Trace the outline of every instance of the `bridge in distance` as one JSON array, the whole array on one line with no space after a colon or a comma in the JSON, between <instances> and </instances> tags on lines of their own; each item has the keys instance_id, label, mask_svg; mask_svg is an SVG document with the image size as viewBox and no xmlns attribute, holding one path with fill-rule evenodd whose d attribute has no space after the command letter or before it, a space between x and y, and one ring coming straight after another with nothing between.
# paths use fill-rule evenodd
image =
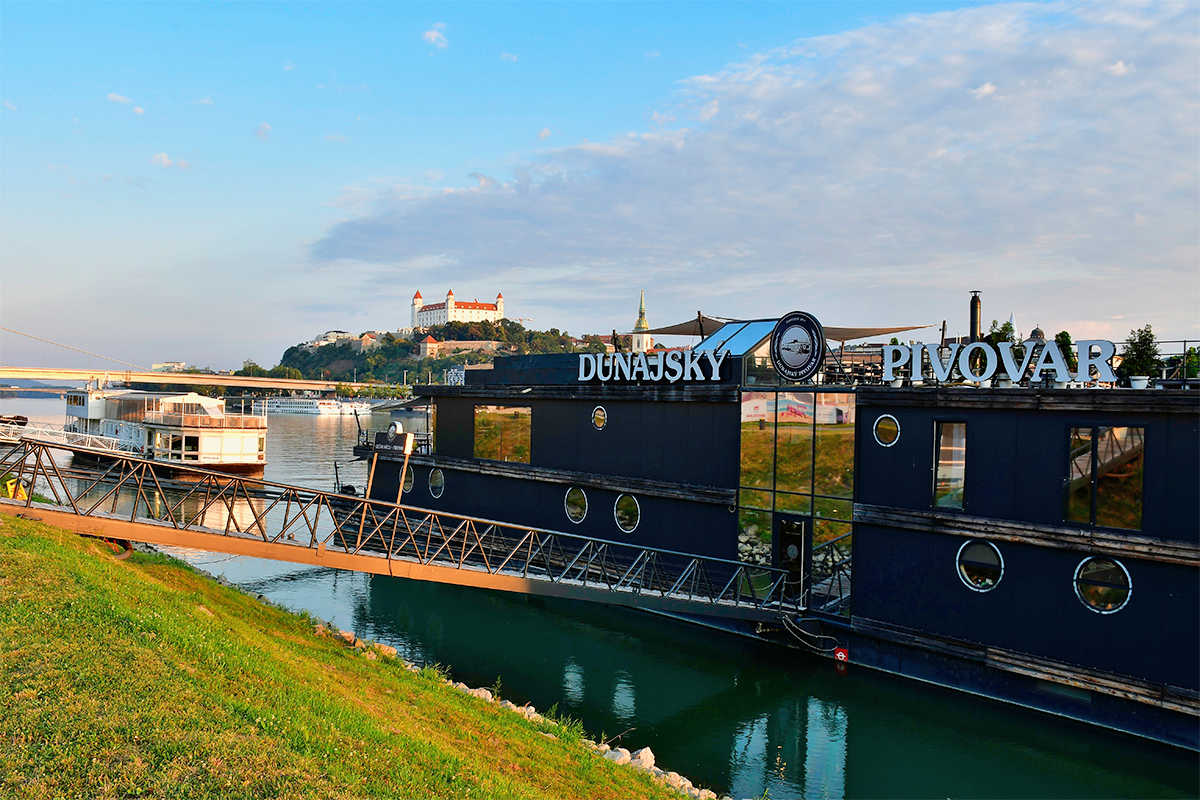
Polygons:
<instances>
[{"instance_id":1,"label":"bridge in distance","mask_svg":"<svg viewBox=\"0 0 1200 800\"><path fill-rule=\"evenodd\" d=\"M229 388L262 389L279 389L301 391L334 392L338 384L360 389L374 384L321 380L291 379L210 374L206 373L170 373L126 370L94 369L27 368L0 366L0 381L17 379L45 381L64 381L79 382L96 381L123 382L129 384L156 384L222 386Z\"/></svg>"}]
</instances>

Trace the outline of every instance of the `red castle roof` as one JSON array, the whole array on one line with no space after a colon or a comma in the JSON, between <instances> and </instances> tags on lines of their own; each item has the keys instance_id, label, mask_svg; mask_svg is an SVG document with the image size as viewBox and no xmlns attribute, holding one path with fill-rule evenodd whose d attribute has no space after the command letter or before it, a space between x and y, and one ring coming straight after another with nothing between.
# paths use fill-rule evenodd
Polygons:
<instances>
[{"instance_id":1,"label":"red castle roof","mask_svg":"<svg viewBox=\"0 0 1200 800\"><path fill-rule=\"evenodd\" d=\"M415 300L419 299L423 299L421 294L418 290L415 294L413 299Z\"/></svg>"}]
</instances>

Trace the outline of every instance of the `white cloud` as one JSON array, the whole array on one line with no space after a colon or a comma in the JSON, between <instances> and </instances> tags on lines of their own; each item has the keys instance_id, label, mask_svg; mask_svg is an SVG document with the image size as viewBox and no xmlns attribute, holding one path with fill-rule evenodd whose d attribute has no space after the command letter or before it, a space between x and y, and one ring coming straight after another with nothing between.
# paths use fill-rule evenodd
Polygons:
<instances>
[{"instance_id":1,"label":"white cloud","mask_svg":"<svg viewBox=\"0 0 1200 800\"><path fill-rule=\"evenodd\" d=\"M1115 63L1107 68L1110 73L1115 76L1124 76L1135 70L1135 65L1133 64L1126 65L1123 60Z\"/></svg>"},{"instance_id":2,"label":"white cloud","mask_svg":"<svg viewBox=\"0 0 1200 800\"><path fill-rule=\"evenodd\" d=\"M538 136L539 140L544 140L548 138L554 134L548 127L544 127L539 131Z\"/></svg>"},{"instance_id":3,"label":"white cloud","mask_svg":"<svg viewBox=\"0 0 1200 800\"><path fill-rule=\"evenodd\" d=\"M177 168L181 170L186 170L190 169L190 163L185 160L180 160L176 162Z\"/></svg>"},{"instance_id":4,"label":"white cloud","mask_svg":"<svg viewBox=\"0 0 1200 800\"><path fill-rule=\"evenodd\" d=\"M264 122L255 130L255 134L259 139L264 141L269 140L271 131L272 129L270 125Z\"/></svg>"},{"instance_id":5,"label":"white cloud","mask_svg":"<svg viewBox=\"0 0 1200 800\"><path fill-rule=\"evenodd\" d=\"M9 101L5 100L3 104L7 108L14 112L17 112L17 108Z\"/></svg>"},{"instance_id":6,"label":"white cloud","mask_svg":"<svg viewBox=\"0 0 1200 800\"><path fill-rule=\"evenodd\" d=\"M138 106L133 109L134 113L138 115L140 115L144 114L144 110L142 107Z\"/></svg>"},{"instance_id":7,"label":"white cloud","mask_svg":"<svg viewBox=\"0 0 1200 800\"><path fill-rule=\"evenodd\" d=\"M1054 330L1100 331L1118 314L1177 339L1192 329L1200 286L1200 128L1195 113L1200 87L1197 5L1112 6L1004 4L919 15L778 47L683 82L678 97L659 111L681 121L516 158L509 173L472 174L479 185L460 189L368 184L356 192L349 218L330 226L310 248L316 262L352 266L365 285L395 285L431 275L422 264L433 258L452 259L438 279L509 285L532 317L579 332L632 323L637 288L645 287L656 325L704 312L755 318L806 307L831 325L950 322L950 332L966 333L967 290L984 289L985 321L1014 312ZM1104 65L1139 63L1116 87Z\"/></svg>"},{"instance_id":8,"label":"white cloud","mask_svg":"<svg viewBox=\"0 0 1200 800\"><path fill-rule=\"evenodd\" d=\"M169 168L175 165L165 153L160 153L152 156L150 161L153 163L164 168Z\"/></svg>"},{"instance_id":9,"label":"white cloud","mask_svg":"<svg viewBox=\"0 0 1200 800\"><path fill-rule=\"evenodd\" d=\"M448 42L445 36L442 32L446 27L444 23L435 23L433 27L422 34L423 41L440 49L444 49L448 47Z\"/></svg>"},{"instance_id":10,"label":"white cloud","mask_svg":"<svg viewBox=\"0 0 1200 800\"><path fill-rule=\"evenodd\" d=\"M336 143L343 143L347 141L346 137L338 134L327 134L322 138L326 141Z\"/></svg>"},{"instance_id":11,"label":"white cloud","mask_svg":"<svg viewBox=\"0 0 1200 800\"><path fill-rule=\"evenodd\" d=\"M113 93L107 94L107 100L111 102L115 102L123 104L127 104L132 102L130 98L120 95Z\"/></svg>"},{"instance_id":12,"label":"white cloud","mask_svg":"<svg viewBox=\"0 0 1200 800\"><path fill-rule=\"evenodd\" d=\"M661 56L661 52L656 50L652 51L646 52L646 58L657 58Z\"/></svg>"},{"instance_id":13,"label":"white cloud","mask_svg":"<svg viewBox=\"0 0 1200 800\"><path fill-rule=\"evenodd\" d=\"M517 62L519 58L515 55L507 52L501 54L500 59L503 60L507 60L513 62Z\"/></svg>"},{"instance_id":14,"label":"white cloud","mask_svg":"<svg viewBox=\"0 0 1200 800\"><path fill-rule=\"evenodd\" d=\"M996 89L995 85L990 82L988 82L972 90L969 92L977 98L982 98L995 93Z\"/></svg>"},{"instance_id":15,"label":"white cloud","mask_svg":"<svg viewBox=\"0 0 1200 800\"><path fill-rule=\"evenodd\" d=\"M283 66L283 71L296 71L296 65L290 60L285 62Z\"/></svg>"},{"instance_id":16,"label":"white cloud","mask_svg":"<svg viewBox=\"0 0 1200 800\"><path fill-rule=\"evenodd\" d=\"M467 177L475 178L478 183L478 188L483 189L488 189L498 185L498 181L493 177L477 172L473 172Z\"/></svg>"},{"instance_id":17,"label":"white cloud","mask_svg":"<svg viewBox=\"0 0 1200 800\"><path fill-rule=\"evenodd\" d=\"M197 104L209 106L213 106L213 102L210 97L207 97L192 101L194 105Z\"/></svg>"}]
</instances>

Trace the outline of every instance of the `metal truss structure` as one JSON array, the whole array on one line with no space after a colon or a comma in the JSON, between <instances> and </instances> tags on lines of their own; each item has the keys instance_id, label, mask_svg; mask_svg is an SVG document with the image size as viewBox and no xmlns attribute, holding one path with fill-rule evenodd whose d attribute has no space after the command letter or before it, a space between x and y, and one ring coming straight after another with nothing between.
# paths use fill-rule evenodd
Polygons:
<instances>
[{"instance_id":1,"label":"metal truss structure","mask_svg":"<svg viewBox=\"0 0 1200 800\"><path fill-rule=\"evenodd\" d=\"M81 533L115 539L184 547L492 589L562 597L662 611L763 622L798 615L804 606L785 570L576 535L234 476L182 465L170 465L174 478L188 481L188 489L164 487L162 465L138 457L25 439L0 456L0 473L16 477L26 488L25 500L0 499L0 513L21 514ZM53 456L103 457L106 467L91 478L68 477Z\"/></svg>"}]
</instances>

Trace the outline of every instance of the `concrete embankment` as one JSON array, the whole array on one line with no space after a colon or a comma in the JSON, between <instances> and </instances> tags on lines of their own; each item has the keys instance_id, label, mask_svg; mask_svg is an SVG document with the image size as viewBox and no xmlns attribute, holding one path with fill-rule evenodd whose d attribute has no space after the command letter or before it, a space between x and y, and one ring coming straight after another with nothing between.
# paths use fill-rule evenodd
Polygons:
<instances>
[{"instance_id":1,"label":"concrete embankment","mask_svg":"<svg viewBox=\"0 0 1200 800\"><path fill-rule=\"evenodd\" d=\"M648 747L632 753L589 740L579 724L493 697L490 691L450 683L441 670L404 663L390 646L365 641L312 618L279 609L160 554L141 552L119 561L107 545L32 521L0 515L0 794L13 796L382 797L716 797L657 766Z\"/></svg>"}]
</instances>

